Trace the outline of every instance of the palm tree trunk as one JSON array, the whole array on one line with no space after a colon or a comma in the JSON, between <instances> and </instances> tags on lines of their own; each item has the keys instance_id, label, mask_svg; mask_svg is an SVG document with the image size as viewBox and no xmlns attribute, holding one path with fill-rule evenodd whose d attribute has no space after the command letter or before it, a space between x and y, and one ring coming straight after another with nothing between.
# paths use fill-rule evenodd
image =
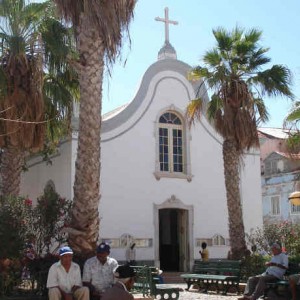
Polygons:
<instances>
[{"instance_id":1,"label":"palm tree trunk","mask_svg":"<svg viewBox=\"0 0 300 300\"><path fill-rule=\"evenodd\" d=\"M1 187L1 191L3 196L18 196L20 192L21 174L24 163L24 159L25 155L23 151L17 148L11 146L7 146L9 147L3 149L1 156L1 181L2 179Z\"/></svg>"},{"instance_id":2,"label":"palm tree trunk","mask_svg":"<svg viewBox=\"0 0 300 300\"><path fill-rule=\"evenodd\" d=\"M82 15L82 22L78 29L78 42L77 46L80 54L80 62L75 66L79 74L80 90L80 105L79 122L78 145L77 156L75 170L74 197L74 201L72 213L71 228L69 228L69 243L75 252L88 256L95 251L99 235L99 221L100 179L100 140L101 120L102 86L104 62L104 48L101 40L91 26L88 26L88 21L85 15Z\"/></svg>"},{"instance_id":3,"label":"palm tree trunk","mask_svg":"<svg viewBox=\"0 0 300 300\"><path fill-rule=\"evenodd\" d=\"M231 251L232 259L239 259L245 254L246 248L245 236L240 192L240 183L239 166L239 162L240 154L237 149L234 140L228 140L223 141L223 159L224 167L225 183L227 198L228 213L229 223L229 234L231 247Z\"/></svg>"}]
</instances>

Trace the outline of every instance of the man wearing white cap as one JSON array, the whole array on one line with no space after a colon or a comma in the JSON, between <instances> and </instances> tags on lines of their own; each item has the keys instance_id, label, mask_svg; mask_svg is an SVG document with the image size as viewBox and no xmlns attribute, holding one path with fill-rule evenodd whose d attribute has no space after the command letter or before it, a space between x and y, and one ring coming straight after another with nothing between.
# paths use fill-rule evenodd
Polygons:
<instances>
[{"instance_id":1,"label":"man wearing white cap","mask_svg":"<svg viewBox=\"0 0 300 300\"><path fill-rule=\"evenodd\" d=\"M245 300L243 299L255 300L259 298L259 297L263 295L267 285L266 284L270 282L275 282L281 279L286 271L288 267L288 256L284 253L282 253L281 247L278 243L274 243L271 247L271 252L272 250L273 255L270 261L266 263L267 269L263 274L251 277L248 279L247 284L243 297L237 299L240 300Z\"/></svg>"},{"instance_id":2,"label":"man wearing white cap","mask_svg":"<svg viewBox=\"0 0 300 300\"><path fill-rule=\"evenodd\" d=\"M52 265L49 270L48 275L47 284L49 300L74 300L72 299L81 300L89 300L89 289L82 286L81 275L80 269L79 265L72 261L73 256L73 252L71 248L67 246L60 248L59 253L60 260Z\"/></svg>"}]
</instances>

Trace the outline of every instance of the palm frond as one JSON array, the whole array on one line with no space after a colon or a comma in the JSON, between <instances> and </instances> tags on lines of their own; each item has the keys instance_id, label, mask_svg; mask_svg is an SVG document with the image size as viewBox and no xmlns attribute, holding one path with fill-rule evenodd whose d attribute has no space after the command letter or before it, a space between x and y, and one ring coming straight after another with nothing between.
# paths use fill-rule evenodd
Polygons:
<instances>
[{"instance_id":1,"label":"palm frond","mask_svg":"<svg viewBox=\"0 0 300 300\"><path fill-rule=\"evenodd\" d=\"M294 125L299 122L300 118L300 102L298 101L296 101L291 109L288 113L284 120L283 126L286 127L293 125Z\"/></svg>"},{"instance_id":2,"label":"palm frond","mask_svg":"<svg viewBox=\"0 0 300 300\"><path fill-rule=\"evenodd\" d=\"M193 68L189 78L201 79L206 83L208 88L212 90L213 94L208 104L206 105L208 118L214 126L217 131L227 140L235 141L238 153L242 153L244 149L258 145L258 140L256 126L261 122L267 121L269 116L265 105L262 98L266 94L270 96L274 96L281 95L293 98L291 90L291 74L288 68L280 65L274 65L269 69L261 71L263 67L270 62L270 58L265 55L269 49L260 46L259 42L261 38L262 32L255 28L247 31L237 26L232 31L228 31L221 27L213 30L216 41L216 46L211 50L206 52L203 58L203 65ZM193 120L199 119L201 115L192 110L191 114L196 116Z\"/></svg>"},{"instance_id":3,"label":"palm frond","mask_svg":"<svg viewBox=\"0 0 300 300\"><path fill-rule=\"evenodd\" d=\"M293 99L293 95L291 91L290 86L292 80L292 76L290 70L284 66L280 65L275 65L268 69L257 73L257 76L252 77L253 82L260 85L262 89L262 94L266 93L267 95L272 96L286 96Z\"/></svg>"},{"instance_id":4,"label":"palm frond","mask_svg":"<svg viewBox=\"0 0 300 300\"><path fill-rule=\"evenodd\" d=\"M231 50L233 44L233 40L231 34L223 28L221 27L216 28L218 29L213 29L213 34L215 37L215 38L217 41L219 51L224 51L226 52Z\"/></svg>"},{"instance_id":5,"label":"palm frond","mask_svg":"<svg viewBox=\"0 0 300 300\"><path fill-rule=\"evenodd\" d=\"M266 123L269 119L269 114L267 110L267 108L263 100L264 99L258 98L253 98L253 105L254 103L255 112L257 116L256 120L257 126L261 123Z\"/></svg>"},{"instance_id":6,"label":"palm frond","mask_svg":"<svg viewBox=\"0 0 300 300\"><path fill-rule=\"evenodd\" d=\"M67 20L71 21L76 29L80 24L80 16L83 14L89 18L90 28L93 28L95 33L101 38L105 51L108 64L109 63L113 63L120 53L120 49L122 42L124 36L129 36L128 28L131 20L133 17L133 12L136 2L135 0L93 0L89 1L69 0L54 0L63 17Z\"/></svg>"},{"instance_id":7,"label":"palm frond","mask_svg":"<svg viewBox=\"0 0 300 300\"><path fill-rule=\"evenodd\" d=\"M186 111L185 116L187 120L187 124L191 127L191 125L195 123L196 120L199 121L201 117L201 115L203 111L203 99L199 98L196 99L191 101L188 105Z\"/></svg>"}]
</instances>

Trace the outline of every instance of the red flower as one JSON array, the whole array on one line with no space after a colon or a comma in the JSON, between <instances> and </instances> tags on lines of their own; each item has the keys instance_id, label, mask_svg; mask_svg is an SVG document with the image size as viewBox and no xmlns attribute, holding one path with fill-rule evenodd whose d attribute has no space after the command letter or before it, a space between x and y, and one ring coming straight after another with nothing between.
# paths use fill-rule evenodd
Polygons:
<instances>
[{"instance_id":1,"label":"red flower","mask_svg":"<svg viewBox=\"0 0 300 300\"><path fill-rule=\"evenodd\" d=\"M24 200L25 207L26 206L32 206L32 200L28 198Z\"/></svg>"}]
</instances>

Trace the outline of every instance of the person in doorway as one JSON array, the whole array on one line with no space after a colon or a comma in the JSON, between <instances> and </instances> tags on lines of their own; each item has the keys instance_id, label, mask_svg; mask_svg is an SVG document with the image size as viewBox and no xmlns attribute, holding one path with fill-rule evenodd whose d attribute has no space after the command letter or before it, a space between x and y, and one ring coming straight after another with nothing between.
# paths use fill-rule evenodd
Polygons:
<instances>
[{"instance_id":1,"label":"person in doorway","mask_svg":"<svg viewBox=\"0 0 300 300\"><path fill-rule=\"evenodd\" d=\"M101 243L96 250L96 256L89 259L85 262L83 270L83 275L82 282L83 280L83 285L88 286L90 290L91 298L96 300L100 299L102 294L109 288L114 284L114 273L118 266L117 261L113 258L109 257L110 251L110 246L105 243Z\"/></svg>"},{"instance_id":2,"label":"person in doorway","mask_svg":"<svg viewBox=\"0 0 300 300\"><path fill-rule=\"evenodd\" d=\"M101 300L133 300L134 298L132 294L130 294L130 291L134 284L134 280L135 274L134 270L131 266L127 264L128 265L123 265L118 267L115 272L116 282L113 286L107 290L106 291L101 298Z\"/></svg>"},{"instance_id":3,"label":"person in doorway","mask_svg":"<svg viewBox=\"0 0 300 300\"><path fill-rule=\"evenodd\" d=\"M131 243L129 247L126 250L126 260L129 265L136 265L136 251L135 247L136 245L135 243Z\"/></svg>"},{"instance_id":4,"label":"person in doorway","mask_svg":"<svg viewBox=\"0 0 300 300\"><path fill-rule=\"evenodd\" d=\"M60 248L59 253L60 260L51 266L48 273L47 284L49 300L89 300L89 289L82 286L81 275L80 269L79 265L72 261L73 256L73 252L71 248L67 246Z\"/></svg>"},{"instance_id":5,"label":"person in doorway","mask_svg":"<svg viewBox=\"0 0 300 300\"><path fill-rule=\"evenodd\" d=\"M259 297L263 295L266 288L266 284L270 282L275 282L281 279L286 271L288 267L288 256L281 251L281 247L278 243L274 243L271 247L271 252L272 250L273 255L270 261L266 263L267 269L263 274L255 276L249 278L245 289L243 297L237 299L242 300L246 299L255 300L259 298Z\"/></svg>"},{"instance_id":6,"label":"person in doorway","mask_svg":"<svg viewBox=\"0 0 300 300\"><path fill-rule=\"evenodd\" d=\"M202 251L200 250L199 252L201 256L203 262L204 261L208 261L209 259L209 252L207 248L207 243L203 242L201 245Z\"/></svg>"}]
</instances>

